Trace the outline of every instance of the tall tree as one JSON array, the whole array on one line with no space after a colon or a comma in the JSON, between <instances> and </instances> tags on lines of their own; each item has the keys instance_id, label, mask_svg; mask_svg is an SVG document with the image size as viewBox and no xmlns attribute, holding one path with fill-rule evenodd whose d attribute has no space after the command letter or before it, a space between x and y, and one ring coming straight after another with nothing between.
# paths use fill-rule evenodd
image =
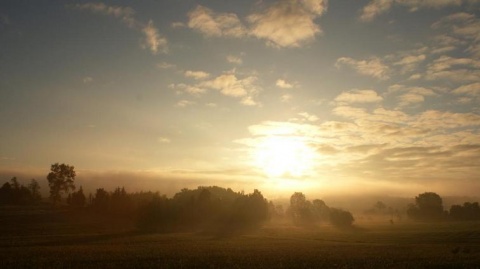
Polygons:
<instances>
[{"instance_id":1,"label":"tall tree","mask_svg":"<svg viewBox=\"0 0 480 269\"><path fill-rule=\"evenodd\" d=\"M76 174L74 170L74 166L66 165L68 164L62 164L56 163L51 165L51 172L47 175L47 179L49 183L50 191L50 197L54 205L61 200L61 193L69 193L70 191L75 189L74 181Z\"/></svg>"},{"instance_id":2,"label":"tall tree","mask_svg":"<svg viewBox=\"0 0 480 269\"><path fill-rule=\"evenodd\" d=\"M31 181L28 186L29 191L30 189L32 200L32 202L38 202L41 200L41 196L40 191L39 192L40 187L39 183L34 179L31 179Z\"/></svg>"}]
</instances>

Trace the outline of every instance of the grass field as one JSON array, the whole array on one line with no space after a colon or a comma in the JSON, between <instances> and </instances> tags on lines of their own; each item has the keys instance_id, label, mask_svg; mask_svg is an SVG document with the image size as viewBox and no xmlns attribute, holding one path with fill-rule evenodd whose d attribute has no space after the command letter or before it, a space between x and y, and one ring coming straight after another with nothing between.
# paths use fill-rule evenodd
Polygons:
<instances>
[{"instance_id":1,"label":"grass field","mask_svg":"<svg viewBox=\"0 0 480 269\"><path fill-rule=\"evenodd\" d=\"M459 223L397 223L393 225L387 222L367 223L357 223L353 229L341 230L326 225L310 229L293 227L287 223L267 223L259 230L246 233L228 236L201 233L149 234L136 232L131 223L110 222L105 219L81 216L69 212L40 207L32 208L5 207L0 209L0 268L192 268L373 268L480 268L480 223L471 222Z\"/></svg>"}]
</instances>

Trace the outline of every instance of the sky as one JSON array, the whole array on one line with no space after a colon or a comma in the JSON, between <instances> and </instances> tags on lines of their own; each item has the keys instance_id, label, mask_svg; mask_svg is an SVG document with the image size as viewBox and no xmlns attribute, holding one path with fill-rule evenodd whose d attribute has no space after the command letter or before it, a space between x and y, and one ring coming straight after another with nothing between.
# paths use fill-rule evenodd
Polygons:
<instances>
[{"instance_id":1,"label":"sky","mask_svg":"<svg viewBox=\"0 0 480 269\"><path fill-rule=\"evenodd\" d=\"M480 0L270 0L220 1L207 0L117 1L38 1L8 0L0 2L0 180L8 181L12 176L36 176L42 181L55 162L74 165L80 183L97 187L123 185L133 190L202 185L216 185L248 190L257 188L271 195L296 191L328 193L374 192L410 195L432 190L449 195L480 195Z\"/></svg>"}]
</instances>

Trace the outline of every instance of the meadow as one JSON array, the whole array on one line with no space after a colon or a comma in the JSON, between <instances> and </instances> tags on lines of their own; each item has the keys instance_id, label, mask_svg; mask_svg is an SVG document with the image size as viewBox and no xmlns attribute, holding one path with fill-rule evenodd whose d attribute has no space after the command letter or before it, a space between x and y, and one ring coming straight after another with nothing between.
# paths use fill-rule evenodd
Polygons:
<instances>
[{"instance_id":1,"label":"meadow","mask_svg":"<svg viewBox=\"0 0 480 269\"><path fill-rule=\"evenodd\" d=\"M219 234L214 232L166 233L146 233L137 231L132 223L125 221L114 221L110 219L44 206L19 207L9 206L0 208L0 268L480 268L480 222L448 222L432 223L398 222L392 224L386 220L368 221L358 220L352 228L339 229L326 224L305 228L292 226L288 221L268 222L258 229L231 234Z\"/></svg>"}]
</instances>

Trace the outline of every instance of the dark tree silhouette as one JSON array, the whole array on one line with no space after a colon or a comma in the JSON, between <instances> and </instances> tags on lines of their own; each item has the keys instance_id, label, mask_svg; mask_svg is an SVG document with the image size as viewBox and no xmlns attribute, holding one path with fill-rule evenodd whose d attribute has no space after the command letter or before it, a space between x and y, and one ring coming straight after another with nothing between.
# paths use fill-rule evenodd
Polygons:
<instances>
[{"instance_id":1,"label":"dark tree silhouette","mask_svg":"<svg viewBox=\"0 0 480 269\"><path fill-rule=\"evenodd\" d=\"M70 206L78 208L81 208L85 206L86 202L86 198L84 194L83 189L81 186L80 189L78 191L74 192L68 197L67 202Z\"/></svg>"},{"instance_id":2,"label":"dark tree silhouette","mask_svg":"<svg viewBox=\"0 0 480 269\"><path fill-rule=\"evenodd\" d=\"M107 211L108 213L110 196L108 192L102 188L98 188L100 189L97 189L94 197L92 201L92 206L96 211L106 213Z\"/></svg>"},{"instance_id":3,"label":"dark tree silhouette","mask_svg":"<svg viewBox=\"0 0 480 269\"><path fill-rule=\"evenodd\" d=\"M11 204L13 199L13 190L11 185L9 182L5 182L0 189L0 204Z\"/></svg>"},{"instance_id":4,"label":"dark tree silhouette","mask_svg":"<svg viewBox=\"0 0 480 269\"><path fill-rule=\"evenodd\" d=\"M348 227L352 225L354 221L354 219L351 213L342 209L330 208L330 220L333 225L340 227Z\"/></svg>"},{"instance_id":5,"label":"dark tree silhouette","mask_svg":"<svg viewBox=\"0 0 480 269\"><path fill-rule=\"evenodd\" d=\"M467 221L474 220L480 220L480 207L478 202L471 203L469 202L465 202L463 206L459 205L453 205L450 209L450 218L453 220Z\"/></svg>"},{"instance_id":6,"label":"dark tree silhouette","mask_svg":"<svg viewBox=\"0 0 480 269\"><path fill-rule=\"evenodd\" d=\"M117 216L125 216L130 214L132 210L133 206L132 202L126 191L124 187L120 188L118 186L110 196L110 201L109 201L111 213Z\"/></svg>"},{"instance_id":7,"label":"dark tree silhouette","mask_svg":"<svg viewBox=\"0 0 480 269\"><path fill-rule=\"evenodd\" d=\"M300 225L308 223L310 223L312 220L311 204L306 198L304 194L300 192L296 192L291 196L290 201L290 213L293 220L296 225Z\"/></svg>"},{"instance_id":8,"label":"dark tree silhouette","mask_svg":"<svg viewBox=\"0 0 480 269\"><path fill-rule=\"evenodd\" d=\"M41 200L40 187L38 183L35 179L31 179L30 184L29 182L28 188L30 191L33 202L38 202Z\"/></svg>"},{"instance_id":9,"label":"dark tree silhouette","mask_svg":"<svg viewBox=\"0 0 480 269\"><path fill-rule=\"evenodd\" d=\"M316 199L312 201L312 214L316 221L328 221L330 216L330 209L323 200L317 199Z\"/></svg>"},{"instance_id":10,"label":"dark tree silhouette","mask_svg":"<svg viewBox=\"0 0 480 269\"><path fill-rule=\"evenodd\" d=\"M414 219L423 220L437 220L442 219L444 215L442 198L437 194L433 192L425 192L415 197L415 205L409 205L407 212L408 216Z\"/></svg>"},{"instance_id":11,"label":"dark tree silhouette","mask_svg":"<svg viewBox=\"0 0 480 269\"><path fill-rule=\"evenodd\" d=\"M50 191L50 197L54 205L61 200L61 196L62 192L67 193L75 189L74 181L76 174L74 170L74 166L66 165L68 164L62 164L56 163L51 165L51 172L47 175L47 179L49 183Z\"/></svg>"},{"instance_id":12,"label":"dark tree silhouette","mask_svg":"<svg viewBox=\"0 0 480 269\"><path fill-rule=\"evenodd\" d=\"M39 202L41 198L39 191L38 192L39 187L37 182L32 179L32 181L27 187L19 183L16 177L13 177L10 181L4 184L0 189L0 204L23 205L33 204Z\"/></svg>"}]
</instances>

